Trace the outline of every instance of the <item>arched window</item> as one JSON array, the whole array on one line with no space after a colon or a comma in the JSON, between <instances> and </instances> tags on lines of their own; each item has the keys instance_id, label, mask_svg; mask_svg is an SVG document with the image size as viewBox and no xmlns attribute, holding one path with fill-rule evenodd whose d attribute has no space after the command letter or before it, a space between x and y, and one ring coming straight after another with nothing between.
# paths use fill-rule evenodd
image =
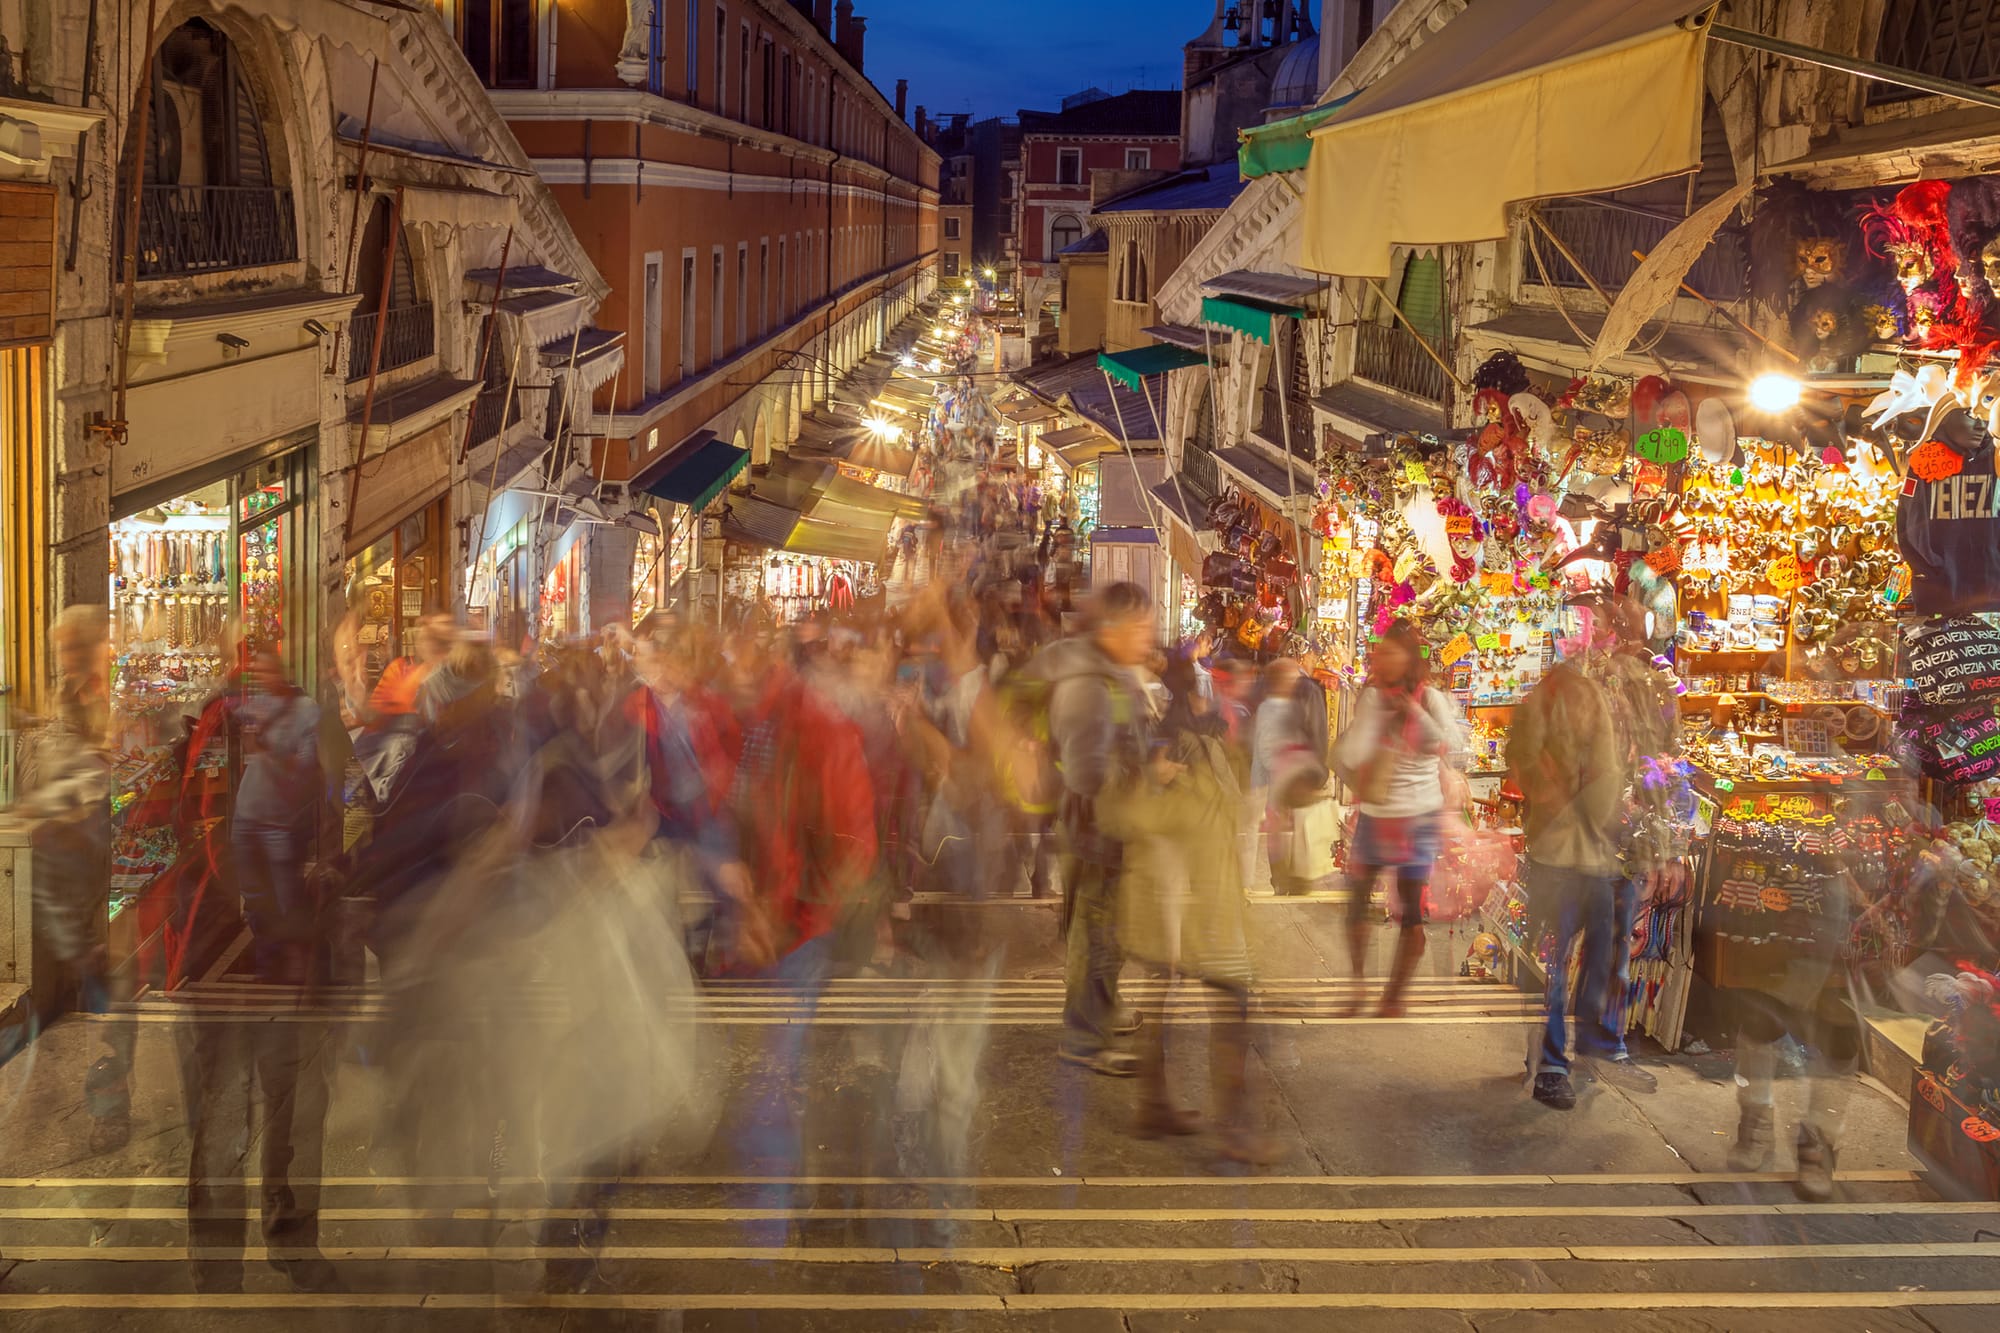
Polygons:
<instances>
[{"instance_id":1,"label":"arched window","mask_svg":"<svg viewBox=\"0 0 2000 1333\"><path fill-rule=\"evenodd\" d=\"M137 259L141 278L283 263L297 258L297 234L290 191L276 186L264 116L232 44L220 29L194 18L166 36L152 62Z\"/></svg>"},{"instance_id":2,"label":"arched window","mask_svg":"<svg viewBox=\"0 0 2000 1333\"><path fill-rule=\"evenodd\" d=\"M1073 214L1064 213L1057 216L1052 222L1050 236L1051 255L1058 255L1082 238L1083 230L1081 220Z\"/></svg>"}]
</instances>

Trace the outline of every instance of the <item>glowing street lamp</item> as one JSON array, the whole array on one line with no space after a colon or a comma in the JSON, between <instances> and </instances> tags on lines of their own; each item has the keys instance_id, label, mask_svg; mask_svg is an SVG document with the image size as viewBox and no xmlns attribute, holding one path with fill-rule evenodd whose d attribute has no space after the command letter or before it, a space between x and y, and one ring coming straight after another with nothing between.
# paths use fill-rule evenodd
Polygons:
<instances>
[{"instance_id":1,"label":"glowing street lamp","mask_svg":"<svg viewBox=\"0 0 2000 1333\"><path fill-rule=\"evenodd\" d=\"M902 427L879 416L864 419L863 425L875 438L892 444L900 442L906 432Z\"/></svg>"},{"instance_id":2,"label":"glowing street lamp","mask_svg":"<svg viewBox=\"0 0 2000 1333\"><path fill-rule=\"evenodd\" d=\"M1797 407L1801 400L1802 388L1800 381L1788 375L1773 372L1757 376L1749 386L1749 399L1754 408L1768 414L1779 414Z\"/></svg>"}]
</instances>

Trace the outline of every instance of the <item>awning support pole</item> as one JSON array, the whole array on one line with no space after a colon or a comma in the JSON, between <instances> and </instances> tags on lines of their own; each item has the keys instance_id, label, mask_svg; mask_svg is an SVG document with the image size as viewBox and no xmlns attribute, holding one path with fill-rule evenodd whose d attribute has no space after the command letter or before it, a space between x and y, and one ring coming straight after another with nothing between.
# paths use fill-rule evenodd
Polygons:
<instances>
[{"instance_id":1,"label":"awning support pole","mask_svg":"<svg viewBox=\"0 0 2000 1333\"><path fill-rule=\"evenodd\" d=\"M1936 95L2000 110L2000 92L1865 59L1822 50L1728 25L1711 23L1707 30L1712 39L1734 45L1765 51L1865 79L1893 84Z\"/></svg>"},{"instance_id":2,"label":"awning support pole","mask_svg":"<svg viewBox=\"0 0 2000 1333\"><path fill-rule=\"evenodd\" d=\"M1796 364L1803 363L1799 355L1766 337L1723 306L1709 298L1683 280L1680 284L1680 290L1693 297L1713 312L1719 315L1740 331L1750 336L1769 350L1780 354ZM1631 252L1634 258L1643 263L1648 257L1646 252L1635 249Z\"/></svg>"},{"instance_id":3,"label":"awning support pole","mask_svg":"<svg viewBox=\"0 0 2000 1333\"><path fill-rule=\"evenodd\" d=\"M1171 451L1167 449L1167 419L1166 408L1167 392L1163 389L1160 403L1155 407L1150 392L1146 387L1146 379L1141 376L1141 388L1149 407L1155 413L1155 420L1162 432L1161 440L1163 457L1168 464L1169 477L1182 510L1189 514L1191 523L1193 512L1187 501L1179 479L1179 468L1173 465Z\"/></svg>"},{"instance_id":4,"label":"awning support pole","mask_svg":"<svg viewBox=\"0 0 2000 1333\"><path fill-rule=\"evenodd\" d=\"M361 234L361 211L368 194L366 171L372 134L372 121L379 75L379 56L372 60L369 90L357 157L354 197L341 284L342 293L350 291ZM337 373L347 324L344 320L336 330L327 370L329 374Z\"/></svg>"},{"instance_id":5,"label":"awning support pole","mask_svg":"<svg viewBox=\"0 0 2000 1333\"><path fill-rule=\"evenodd\" d=\"M476 378L484 384L497 328L498 307L503 296L514 231L514 227L510 224L503 243L493 297L490 304L483 334ZM459 463L463 464L472 447L473 417L468 413L467 427L458 458ZM514 363L518 369L518 354Z\"/></svg>"},{"instance_id":6,"label":"awning support pole","mask_svg":"<svg viewBox=\"0 0 2000 1333\"><path fill-rule=\"evenodd\" d=\"M494 439L494 453L484 497L481 504L480 517L473 540L479 544L471 556L475 568L487 544L485 531L490 515L500 459L504 449L506 434L513 405L522 349L518 342L515 348L503 405L502 419Z\"/></svg>"},{"instance_id":7,"label":"awning support pole","mask_svg":"<svg viewBox=\"0 0 2000 1333\"><path fill-rule=\"evenodd\" d=\"M1570 248L1554 231L1541 216L1538 209L1530 208L1528 214L1531 224L1547 238L1561 256L1583 279L1592 292L1604 302L1608 312L1614 301ZM1672 368L1656 353L1648 353L1649 359L1653 361L1663 377L1672 378Z\"/></svg>"},{"instance_id":8,"label":"awning support pole","mask_svg":"<svg viewBox=\"0 0 2000 1333\"><path fill-rule=\"evenodd\" d=\"M1310 601L1306 581L1309 576L1303 534L1303 524L1297 512L1294 457L1292 453L1289 412L1289 383L1279 385L1278 393L1286 482L1286 517L1293 527L1301 609L1309 618L1314 603ZM1289 377L1290 367L1281 367L1278 362L1279 351L1274 332L1273 353L1273 376L1285 371ZM1301 322L1292 331L1295 354L1303 355L1304 349L1296 344L1303 341L1303 327ZM1316 466L1317 457L1311 461Z\"/></svg>"},{"instance_id":9,"label":"awning support pole","mask_svg":"<svg viewBox=\"0 0 2000 1333\"><path fill-rule=\"evenodd\" d=\"M1145 485L1137 467L1135 453L1131 445L1120 405L1116 397L1116 388L1107 371L1100 366L1100 373L1104 379L1119 427L1119 433L1123 449L1134 474L1133 480L1140 493L1142 504L1145 508L1149 524L1157 534L1162 524L1155 510L1149 487Z\"/></svg>"},{"instance_id":10,"label":"awning support pole","mask_svg":"<svg viewBox=\"0 0 2000 1333\"><path fill-rule=\"evenodd\" d=\"M357 539L354 519L363 472L362 466L367 457L368 438L376 396L382 351L388 320L400 231L403 188L399 185L391 201L386 249L372 341L369 368L354 464L350 474L346 511L341 521L345 542Z\"/></svg>"},{"instance_id":11,"label":"awning support pole","mask_svg":"<svg viewBox=\"0 0 2000 1333\"><path fill-rule=\"evenodd\" d=\"M1398 306L1375 278L1364 278L1365 282L1373 289L1396 319L1415 340L1423 351L1442 369L1461 395L1470 395L1470 386L1460 378L1451 363L1441 355Z\"/></svg>"}]
</instances>

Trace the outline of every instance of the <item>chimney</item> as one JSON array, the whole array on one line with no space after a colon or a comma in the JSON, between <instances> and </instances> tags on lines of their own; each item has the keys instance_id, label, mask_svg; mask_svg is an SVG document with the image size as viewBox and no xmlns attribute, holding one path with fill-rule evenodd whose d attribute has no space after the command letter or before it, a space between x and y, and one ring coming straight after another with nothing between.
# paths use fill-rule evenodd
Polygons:
<instances>
[{"instance_id":1,"label":"chimney","mask_svg":"<svg viewBox=\"0 0 2000 1333\"><path fill-rule=\"evenodd\" d=\"M833 33L833 0L811 0L811 18L814 25L823 36L831 40Z\"/></svg>"},{"instance_id":2,"label":"chimney","mask_svg":"<svg viewBox=\"0 0 2000 1333\"><path fill-rule=\"evenodd\" d=\"M899 120L907 120L907 99L909 84L908 78L900 78L896 81L894 104L896 113Z\"/></svg>"},{"instance_id":3,"label":"chimney","mask_svg":"<svg viewBox=\"0 0 2000 1333\"><path fill-rule=\"evenodd\" d=\"M915 110L915 127L920 141L928 143L930 135L930 124L925 107L919 103Z\"/></svg>"},{"instance_id":4,"label":"chimney","mask_svg":"<svg viewBox=\"0 0 2000 1333\"><path fill-rule=\"evenodd\" d=\"M833 39L835 47L846 60L858 71L862 70L863 60L866 19L855 15L852 0L838 0L835 5L836 29Z\"/></svg>"}]
</instances>

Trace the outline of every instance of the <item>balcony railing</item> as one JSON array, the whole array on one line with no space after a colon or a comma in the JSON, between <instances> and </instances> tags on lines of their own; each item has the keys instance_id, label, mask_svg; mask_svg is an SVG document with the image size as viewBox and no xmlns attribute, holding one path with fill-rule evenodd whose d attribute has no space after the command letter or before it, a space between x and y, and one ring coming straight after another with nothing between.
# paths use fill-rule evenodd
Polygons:
<instances>
[{"instance_id":1,"label":"balcony railing","mask_svg":"<svg viewBox=\"0 0 2000 1333\"><path fill-rule=\"evenodd\" d=\"M492 439L500 434L503 425L519 420L519 409L508 410L509 398L507 389L503 386L481 391L475 400L471 413L470 442L473 447Z\"/></svg>"},{"instance_id":2,"label":"balcony railing","mask_svg":"<svg viewBox=\"0 0 2000 1333\"><path fill-rule=\"evenodd\" d=\"M185 275L289 262L299 257L291 191L272 187L144 185L139 218L137 273L143 278Z\"/></svg>"},{"instance_id":3,"label":"balcony railing","mask_svg":"<svg viewBox=\"0 0 2000 1333\"><path fill-rule=\"evenodd\" d=\"M1582 201L1554 201L1541 206L1541 217L1607 293L1615 294L1635 272L1639 263L1633 252L1649 253L1677 223L1675 219ZM1737 300L1746 292L1747 268L1740 236L1730 230L1719 233L1693 266L1685 282L1713 300ZM1526 239L1538 245L1543 267L1554 287L1587 289L1589 285L1546 237L1538 234ZM1525 281L1541 284L1542 272L1529 257L1524 270Z\"/></svg>"},{"instance_id":4,"label":"balcony railing","mask_svg":"<svg viewBox=\"0 0 2000 1333\"><path fill-rule=\"evenodd\" d=\"M2000 0L1886 0L1876 61L1940 78L1984 86L2000 83ZM1870 103L1882 103L1925 96L1920 90L1873 79L1867 84Z\"/></svg>"},{"instance_id":5,"label":"balcony railing","mask_svg":"<svg viewBox=\"0 0 2000 1333\"><path fill-rule=\"evenodd\" d=\"M418 361L432 354L435 347L434 307L429 302L389 310L385 316L379 312L357 315L352 319L349 330L349 380L365 379L369 373L378 322L383 326L379 371L386 371Z\"/></svg>"},{"instance_id":6,"label":"balcony railing","mask_svg":"<svg viewBox=\"0 0 2000 1333\"><path fill-rule=\"evenodd\" d=\"M1373 382L1432 402L1443 403L1447 401L1449 382L1444 370L1424 349L1415 337L1400 325L1362 323L1356 326L1355 374Z\"/></svg>"}]
</instances>

